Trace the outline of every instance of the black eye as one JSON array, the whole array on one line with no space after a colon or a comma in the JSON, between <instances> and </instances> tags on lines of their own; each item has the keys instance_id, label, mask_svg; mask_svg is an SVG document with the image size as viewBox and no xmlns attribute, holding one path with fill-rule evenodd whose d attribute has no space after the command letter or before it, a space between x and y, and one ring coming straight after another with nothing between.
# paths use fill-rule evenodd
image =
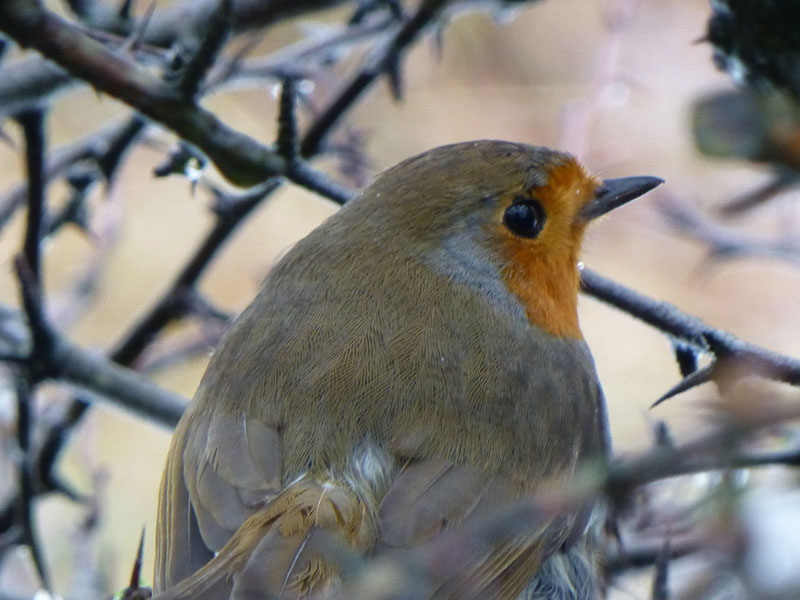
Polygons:
<instances>
[{"instance_id":1,"label":"black eye","mask_svg":"<svg viewBox=\"0 0 800 600\"><path fill-rule=\"evenodd\" d=\"M526 199L515 200L513 204L506 209L503 220L504 224L514 233L519 236L529 238L536 238L541 231L544 225L546 217L544 210L540 203L533 199L525 198Z\"/></svg>"}]
</instances>

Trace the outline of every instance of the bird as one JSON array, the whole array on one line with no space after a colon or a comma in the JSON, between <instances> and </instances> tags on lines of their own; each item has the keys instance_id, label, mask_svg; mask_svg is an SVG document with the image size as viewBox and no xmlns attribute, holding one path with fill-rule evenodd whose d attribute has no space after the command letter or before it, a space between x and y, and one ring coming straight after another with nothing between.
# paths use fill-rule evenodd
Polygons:
<instances>
[{"instance_id":1,"label":"bird","mask_svg":"<svg viewBox=\"0 0 800 600\"><path fill-rule=\"evenodd\" d=\"M480 140L437 147L390 167L290 250L271 268L254 300L233 323L213 355L194 397L174 432L160 489L154 589L156 600L214 600L338 598L349 581L342 556L377 557L412 551L446 534L471 525L571 477L584 459L608 457L610 445L605 403L593 359L578 324L579 254L584 231L592 220L662 184L660 178L644 176L599 180L570 154L540 146L496 140ZM459 572L407 586L401 598L584 599L599 597L596 506L592 505L539 523L460 558Z\"/></svg>"}]
</instances>

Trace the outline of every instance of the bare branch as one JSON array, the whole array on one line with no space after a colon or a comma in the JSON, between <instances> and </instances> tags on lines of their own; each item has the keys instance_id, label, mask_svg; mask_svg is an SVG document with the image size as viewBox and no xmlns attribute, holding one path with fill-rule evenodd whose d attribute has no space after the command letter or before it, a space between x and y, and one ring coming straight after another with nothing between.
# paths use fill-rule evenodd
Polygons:
<instances>
[{"instance_id":1,"label":"bare branch","mask_svg":"<svg viewBox=\"0 0 800 600\"><path fill-rule=\"evenodd\" d=\"M581 284L584 292L641 320L670 336L695 347L700 351L712 354L716 360L722 359L733 362L750 372L796 386L800 385L800 361L745 342L726 332L712 328L696 317L684 313L672 305L654 300L618 283L609 280L584 267L581 274Z\"/></svg>"},{"instance_id":2,"label":"bare branch","mask_svg":"<svg viewBox=\"0 0 800 600\"><path fill-rule=\"evenodd\" d=\"M31 46L78 77L89 81L100 90L108 93L140 111L144 115L176 132L181 137L200 148L232 182L241 185L254 185L274 175L284 174L286 162L272 150L249 137L226 126L212 113L187 101L180 91L151 75L124 56L108 50L56 15L24 0L10 0L0 4L0 27L23 46Z\"/></svg>"},{"instance_id":3,"label":"bare branch","mask_svg":"<svg viewBox=\"0 0 800 600\"><path fill-rule=\"evenodd\" d=\"M327 108L315 121L304 136L300 146L301 155L307 157L318 154L328 134L348 110L378 77L396 64L402 54L428 24L429 25L438 15L448 0L423 0L414 14L406 19L389 42L367 57L361 69L346 83L342 87L336 96L329 104Z\"/></svg>"},{"instance_id":4,"label":"bare branch","mask_svg":"<svg viewBox=\"0 0 800 600\"><path fill-rule=\"evenodd\" d=\"M92 392L109 398L142 416L173 427L179 419L187 403L181 397L166 391L144 379L138 374L98 356L93 355L74 345L51 328L44 315L38 284L24 258L19 255L15 262L21 293L31 332L33 343L28 366L36 382L45 379L61 379L87 389Z\"/></svg>"}]
</instances>

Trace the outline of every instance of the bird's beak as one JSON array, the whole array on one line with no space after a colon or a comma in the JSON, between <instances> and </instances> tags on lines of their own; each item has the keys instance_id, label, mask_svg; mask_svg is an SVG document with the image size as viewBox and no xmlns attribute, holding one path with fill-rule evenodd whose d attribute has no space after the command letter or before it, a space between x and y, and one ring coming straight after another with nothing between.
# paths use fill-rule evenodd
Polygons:
<instances>
[{"instance_id":1,"label":"bird's beak","mask_svg":"<svg viewBox=\"0 0 800 600\"><path fill-rule=\"evenodd\" d=\"M594 198L579 211L579 217L588 222L626 203L643 195L664 182L661 178L646 176L629 177L604 180L596 189Z\"/></svg>"}]
</instances>

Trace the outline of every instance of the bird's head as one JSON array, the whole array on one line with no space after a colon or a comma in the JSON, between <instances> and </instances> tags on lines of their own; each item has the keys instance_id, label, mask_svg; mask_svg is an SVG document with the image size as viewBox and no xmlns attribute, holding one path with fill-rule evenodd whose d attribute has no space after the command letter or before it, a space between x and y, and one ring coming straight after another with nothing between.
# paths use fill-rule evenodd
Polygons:
<instances>
[{"instance_id":1,"label":"bird's head","mask_svg":"<svg viewBox=\"0 0 800 600\"><path fill-rule=\"evenodd\" d=\"M447 256L453 259L453 269L494 267L508 289L521 301L531 322L557 336L580 337L577 320L578 256L586 227L592 220L656 187L663 180L653 177L632 177L600 181L589 175L572 155L542 147L499 141L475 141L439 147L404 161L380 175L357 202L365 212L389 252L417 252L427 256L445 257L440 262L447 269Z\"/></svg>"}]
</instances>

